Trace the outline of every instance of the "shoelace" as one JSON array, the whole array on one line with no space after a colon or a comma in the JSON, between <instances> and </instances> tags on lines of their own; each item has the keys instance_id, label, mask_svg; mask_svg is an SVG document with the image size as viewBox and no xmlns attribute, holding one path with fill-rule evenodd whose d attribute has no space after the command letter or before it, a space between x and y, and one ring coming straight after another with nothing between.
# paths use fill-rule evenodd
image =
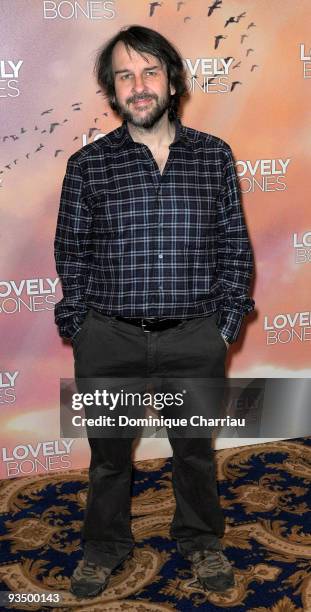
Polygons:
<instances>
[{"instance_id":1,"label":"shoelace","mask_svg":"<svg viewBox=\"0 0 311 612\"><path fill-rule=\"evenodd\" d=\"M222 555L221 551L214 551L204 550L202 551L198 551L194 552L191 559L194 564L198 567L202 567L207 562L210 569L216 569L220 567L226 569L227 564L224 559ZM206 555L210 557L213 556L212 558L207 558Z\"/></svg>"},{"instance_id":2,"label":"shoelace","mask_svg":"<svg viewBox=\"0 0 311 612\"><path fill-rule=\"evenodd\" d=\"M96 569L96 564L94 563L84 563L84 564L81 569L81 571L85 574L89 574L87 575L93 574L95 569Z\"/></svg>"},{"instance_id":3,"label":"shoelace","mask_svg":"<svg viewBox=\"0 0 311 612\"><path fill-rule=\"evenodd\" d=\"M84 575L89 576L94 575L94 572L96 572L96 568L99 567L100 567L100 571L104 573L109 573L109 570L105 568L98 566L95 563L91 562L87 562L82 566L81 571L83 574Z\"/></svg>"}]
</instances>

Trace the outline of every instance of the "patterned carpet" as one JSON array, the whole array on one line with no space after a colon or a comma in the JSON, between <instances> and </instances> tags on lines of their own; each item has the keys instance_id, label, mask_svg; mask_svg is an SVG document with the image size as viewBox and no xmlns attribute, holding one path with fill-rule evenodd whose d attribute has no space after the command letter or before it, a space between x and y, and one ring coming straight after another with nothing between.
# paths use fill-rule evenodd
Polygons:
<instances>
[{"instance_id":1,"label":"patterned carpet","mask_svg":"<svg viewBox=\"0 0 311 612\"><path fill-rule=\"evenodd\" d=\"M54 590L62 593L62 603L58 608L41 605L14 604L13 609L21 610L95 612L110 611L159 612L201 610L213 612L230 609L234 612L311 612L311 521L310 498L311 460L311 437L217 451L218 478L222 505L226 516L227 527L223 542L226 553L235 567L236 585L224 595L202 591L191 576L188 564L177 553L175 543L169 540L168 531L174 508L170 470L171 460L161 459L135 463L132 530L137 543L133 557L125 562L112 578L106 592L91 600L76 600L68 591L70 576L81 554L79 550L79 537L87 486L87 470L52 473L45 475L7 480L0 483L1 524L1 590L39 593L43 590Z\"/></svg>"}]
</instances>

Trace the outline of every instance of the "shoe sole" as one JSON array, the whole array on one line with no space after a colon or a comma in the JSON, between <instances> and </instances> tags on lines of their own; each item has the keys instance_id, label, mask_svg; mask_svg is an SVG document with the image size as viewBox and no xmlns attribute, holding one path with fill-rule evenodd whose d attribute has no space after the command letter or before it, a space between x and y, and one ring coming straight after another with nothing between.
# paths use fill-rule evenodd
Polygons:
<instances>
[{"instance_id":1,"label":"shoe sole","mask_svg":"<svg viewBox=\"0 0 311 612\"><path fill-rule=\"evenodd\" d=\"M211 591L215 592L222 593L235 586L235 582L234 579L229 582L219 586L207 583L203 580L199 578L197 578L200 584L203 588L203 589L207 591Z\"/></svg>"},{"instance_id":2,"label":"shoe sole","mask_svg":"<svg viewBox=\"0 0 311 612\"><path fill-rule=\"evenodd\" d=\"M78 599L91 598L93 598L97 596L103 592L106 587L108 583L108 580L105 584L101 585L100 586L97 590L91 593L84 593L80 590L74 590L74 586L70 588L70 592Z\"/></svg>"},{"instance_id":3,"label":"shoe sole","mask_svg":"<svg viewBox=\"0 0 311 612\"><path fill-rule=\"evenodd\" d=\"M107 586L110 580L111 576L111 573L110 575L105 582L98 587L95 591L90 594L91 593L83 593L82 588L80 591L77 583L75 588L75 584L71 582L71 585L69 590L77 599L92 598L96 597L97 596L103 592ZM113 572L121 566L125 560L132 556L132 552L130 552L127 556L122 559L118 565L113 568L112 572ZM76 587L76 591L74 590Z\"/></svg>"}]
</instances>

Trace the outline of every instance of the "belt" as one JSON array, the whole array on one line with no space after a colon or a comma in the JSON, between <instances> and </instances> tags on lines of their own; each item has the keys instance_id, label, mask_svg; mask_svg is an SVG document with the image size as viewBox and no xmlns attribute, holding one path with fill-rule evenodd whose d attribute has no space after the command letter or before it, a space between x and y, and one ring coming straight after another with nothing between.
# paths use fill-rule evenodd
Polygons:
<instances>
[{"instance_id":1,"label":"belt","mask_svg":"<svg viewBox=\"0 0 311 612\"><path fill-rule=\"evenodd\" d=\"M162 319L154 317L148 318L129 318L120 316L116 316L113 318L141 328L146 332L156 331L160 331L172 328L186 321L193 319L194 317L190 318L178 319Z\"/></svg>"}]
</instances>

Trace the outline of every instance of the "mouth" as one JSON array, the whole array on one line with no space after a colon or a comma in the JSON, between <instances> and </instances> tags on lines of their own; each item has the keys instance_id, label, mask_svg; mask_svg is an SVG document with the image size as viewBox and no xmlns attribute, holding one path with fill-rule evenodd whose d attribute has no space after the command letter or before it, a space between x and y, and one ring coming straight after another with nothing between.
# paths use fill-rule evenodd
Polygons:
<instances>
[{"instance_id":1,"label":"mouth","mask_svg":"<svg viewBox=\"0 0 311 612\"><path fill-rule=\"evenodd\" d=\"M151 97L147 97L142 99L137 100L134 102L134 106L140 107L143 106L150 104L150 103L152 100L152 98Z\"/></svg>"}]
</instances>

